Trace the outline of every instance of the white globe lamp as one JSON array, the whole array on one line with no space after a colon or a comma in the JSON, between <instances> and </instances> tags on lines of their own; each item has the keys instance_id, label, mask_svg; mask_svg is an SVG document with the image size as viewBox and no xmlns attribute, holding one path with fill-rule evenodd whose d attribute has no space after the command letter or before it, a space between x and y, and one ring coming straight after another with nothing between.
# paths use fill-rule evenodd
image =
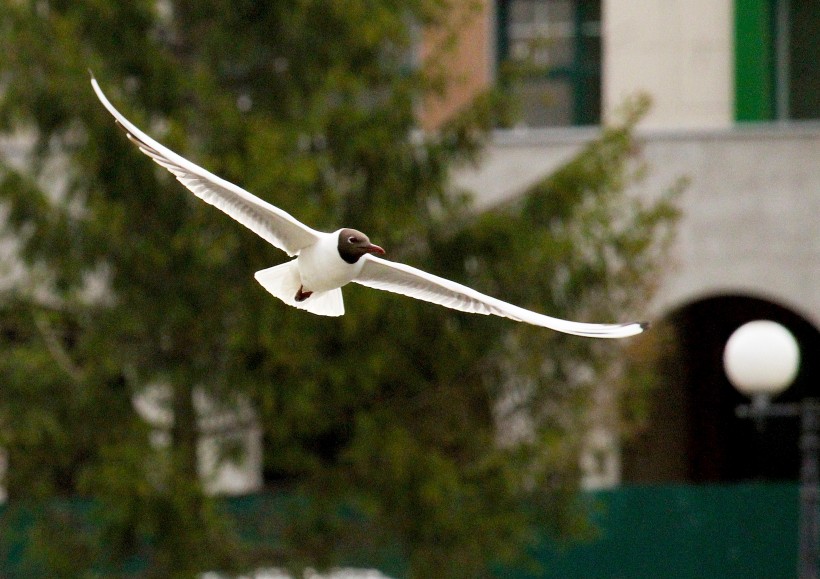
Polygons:
<instances>
[{"instance_id":1,"label":"white globe lamp","mask_svg":"<svg viewBox=\"0 0 820 579\"><path fill-rule=\"evenodd\" d=\"M753 398L764 397L769 398L778 394L790 386L796 377L800 363L800 352L798 344L791 332L778 323L767 320L757 320L745 324L737 329L727 341L723 356L723 361L726 374L729 380L737 390Z\"/></svg>"}]
</instances>

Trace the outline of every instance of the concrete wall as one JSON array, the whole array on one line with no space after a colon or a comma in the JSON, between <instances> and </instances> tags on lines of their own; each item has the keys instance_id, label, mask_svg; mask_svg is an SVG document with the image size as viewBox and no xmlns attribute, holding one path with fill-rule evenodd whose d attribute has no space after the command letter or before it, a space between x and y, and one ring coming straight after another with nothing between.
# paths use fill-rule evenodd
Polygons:
<instances>
[{"instance_id":1,"label":"concrete wall","mask_svg":"<svg viewBox=\"0 0 820 579\"><path fill-rule=\"evenodd\" d=\"M612 112L627 96L646 91L653 99L654 105L645 122L647 128L717 128L730 126L734 116L734 97L733 68L734 56L732 0L602 0L603 43L602 86L604 115Z\"/></svg>"},{"instance_id":2,"label":"concrete wall","mask_svg":"<svg viewBox=\"0 0 820 579\"><path fill-rule=\"evenodd\" d=\"M684 172L692 178L692 184L682 199L684 214L676 250L679 265L659 295L658 308L665 310L707 295L725 293L747 293L778 302L820 326L820 151L820 125L784 127L749 127L717 132L683 135L658 135L647 141L646 156L653 169L646 189L657 188L677 173Z\"/></svg>"},{"instance_id":3,"label":"concrete wall","mask_svg":"<svg viewBox=\"0 0 820 579\"><path fill-rule=\"evenodd\" d=\"M776 301L820 325L820 124L774 125L703 131L644 131L642 153L649 164L650 173L639 189L641 195L652 195L664 189L679 176L688 176L692 182L680 201L684 212L674 253L676 264L660 291L654 309L658 316L693 300L719 293L746 293ZM485 208L512 199L529 185L547 175L595 135L587 131L528 131L498 133L479 168L460 171L455 177L456 184L476 191L478 204Z\"/></svg>"}]
</instances>

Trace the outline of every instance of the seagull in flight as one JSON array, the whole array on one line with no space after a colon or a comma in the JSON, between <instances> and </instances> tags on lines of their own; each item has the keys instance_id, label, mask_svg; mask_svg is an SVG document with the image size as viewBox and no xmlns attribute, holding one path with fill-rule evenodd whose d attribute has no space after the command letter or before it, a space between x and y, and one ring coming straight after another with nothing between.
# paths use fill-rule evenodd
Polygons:
<instances>
[{"instance_id":1,"label":"seagull in flight","mask_svg":"<svg viewBox=\"0 0 820 579\"><path fill-rule=\"evenodd\" d=\"M380 258L386 252L381 247L372 243L366 234L351 228L343 228L331 233L320 232L302 223L285 211L255 196L242 188L219 177L170 150L143 132L122 115L109 101L92 74L90 83L100 101L126 131L128 137L141 151L170 172L197 197L219 209L294 259L284 263L255 273L256 280L270 293L289 305L318 315L339 316L345 314L341 288L350 282L415 298L465 312L498 316L579 336L602 338L622 338L639 334L648 326L644 323L600 324L569 321L534 312L481 293L468 287L410 266Z\"/></svg>"}]
</instances>

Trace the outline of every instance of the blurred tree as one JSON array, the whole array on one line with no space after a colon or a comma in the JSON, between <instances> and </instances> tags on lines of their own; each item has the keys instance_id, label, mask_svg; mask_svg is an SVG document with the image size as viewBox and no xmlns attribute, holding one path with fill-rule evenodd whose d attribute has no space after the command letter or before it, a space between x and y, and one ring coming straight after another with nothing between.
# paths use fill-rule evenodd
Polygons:
<instances>
[{"instance_id":1,"label":"blurred tree","mask_svg":"<svg viewBox=\"0 0 820 579\"><path fill-rule=\"evenodd\" d=\"M175 150L323 230L346 224L363 230L399 259L553 315L590 320L622 320L642 308L654 287L675 216L669 193L645 204L623 193L634 178L632 128L642 112L641 102L568 165L512 206L475 216L467 199L446 189L449 167L475 159L489 128L504 108L499 96L489 92L432 136L415 132L415 105L442 85L438 57L419 63L412 58L416 26L446 26L446 0L302 0L295 2L148 0L114 3L91 0L6 0L0 20L0 129L25 145L22 155L0 165L0 194L25 274L4 292L0 322L0 444L9 454L7 485L11 505L0 524L27 529L26 564L62 575L125 574L139 561L146 577L187 577L208 569L236 570L262 564L299 566L337 563L348 551L390 548L408 562L410 576L481 576L520 554L540 527L565 537L584 529L577 505L578 459L597 381L610 379L618 345L562 336L502 320L473 316L357 287L345 289L348 314L338 320L307 315L270 298L250 275L285 256L189 193L130 145L91 93L86 69L91 68L125 114ZM264 476L267 490L295 497L293 510L253 522L261 536L274 528L278 540L250 546L204 489L199 473L197 392L228 411L249 400L265 436ZM158 385L165 389L171 427L160 441L132 401ZM90 522L82 523L54 497L93 497Z\"/></svg>"}]
</instances>

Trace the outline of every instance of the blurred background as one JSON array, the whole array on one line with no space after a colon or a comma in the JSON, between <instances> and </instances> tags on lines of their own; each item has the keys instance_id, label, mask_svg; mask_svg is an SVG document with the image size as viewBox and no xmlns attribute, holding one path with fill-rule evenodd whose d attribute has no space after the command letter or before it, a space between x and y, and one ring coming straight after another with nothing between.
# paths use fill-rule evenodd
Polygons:
<instances>
[{"instance_id":1,"label":"blurred background","mask_svg":"<svg viewBox=\"0 0 820 579\"><path fill-rule=\"evenodd\" d=\"M799 404L818 396L820 353L820 4L812 0L629 1L623 0L300 0L289 4L248 0L138 0L121 5L93 0L0 0L0 447L3 451L0 569L1 577L199 577L315 575L314 569L360 568L367 577L793 577L798 566L799 521L800 421L794 416L751 421L736 414L747 399L727 380L722 353L731 334L748 321L766 319L782 324L795 337L801 362L775 404ZM273 300L251 277L254 271L282 262L285 256L191 194L132 146L91 92L89 69L126 117L177 152L322 230L354 226L403 261L549 315L586 321L653 320L649 333L619 343L579 339L353 287L345 288L346 316L336 319L312 317Z\"/></svg>"}]
</instances>

